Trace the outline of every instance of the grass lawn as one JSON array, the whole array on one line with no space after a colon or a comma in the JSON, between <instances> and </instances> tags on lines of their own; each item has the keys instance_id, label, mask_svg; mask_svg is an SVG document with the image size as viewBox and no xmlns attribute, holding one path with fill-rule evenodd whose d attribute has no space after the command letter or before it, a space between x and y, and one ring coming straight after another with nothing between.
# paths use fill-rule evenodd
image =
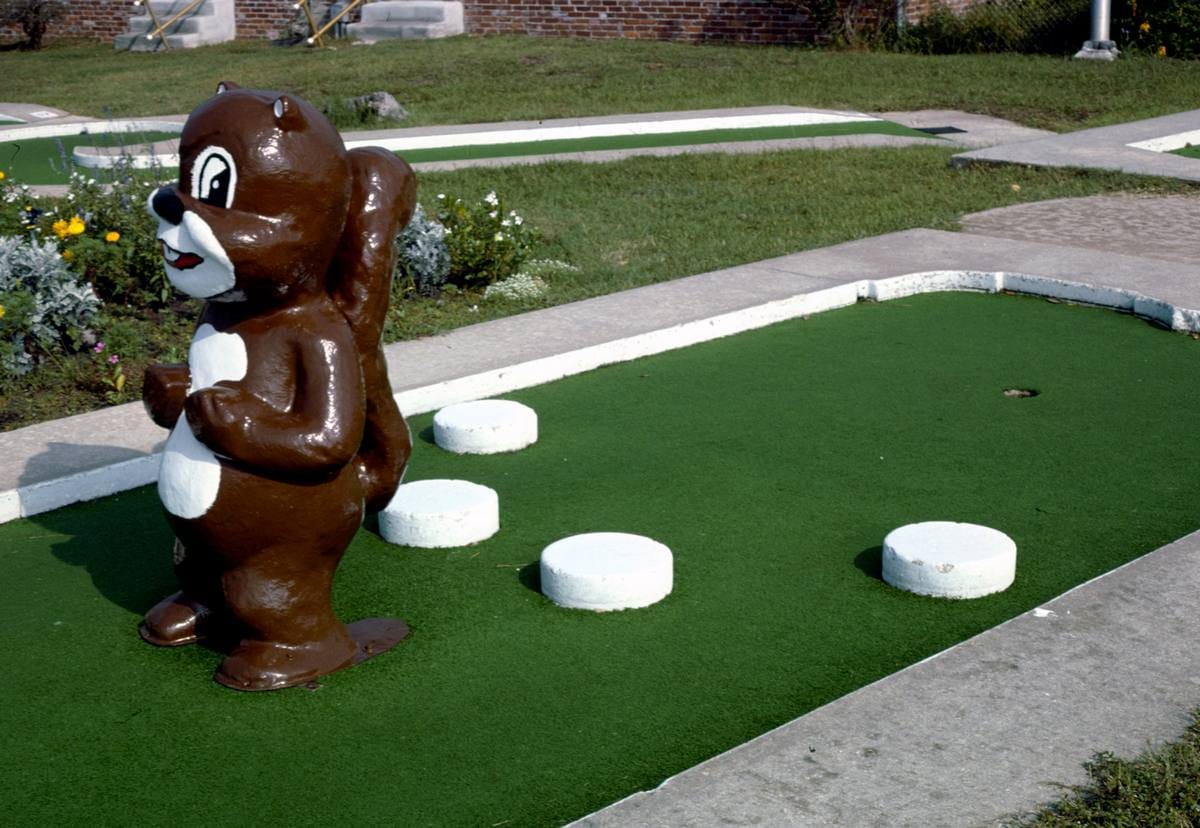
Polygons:
<instances>
[{"instance_id":1,"label":"grass lawn","mask_svg":"<svg viewBox=\"0 0 1200 828\"><path fill-rule=\"evenodd\" d=\"M544 297L530 301L484 300L476 294L447 294L433 300L407 295L392 304L385 334L391 341L429 335L471 323L771 257L915 227L955 229L962 214L1017 203L1122 190L1148 193L1197 192L1193 185L1141 177L1086 171L979 166L958 170L949 167L950 148L925 146L892 149L800 150L754 155L701 154L663 158L634 158L605 164L557 163L420 174L419 196L430 209L440 191L475 200L494 189L546 236L538 255L564 259L579 267L579 272L556 277ZM103 361L89 352L48 362L18 382L0 388L0 428L7 429L104 405ZM116 308L96 331L126 363L126 399L139 399L142 370L149 361L180 359L185 354L196 311L185 308L183 317L139 318L132 309Z\"/></svg>"},{"instance_id":2,"label":"grass lawn","mask_svg":"<svg viewBox=\"0 0 1200 828\"><path fill-rule=\"evenodd\" d=\"M409 125L447 124L773 104L879 111L948 108L999 116L1032 126L1064 131L1144 118L1195 108L1196 62L1127 56L1112 64L1052 57L1009 55L928 56L882 53L820 51L801 47L700 46L646 41L596 41L508 36L397 42L331 50L274 47L265 42L247 41L159 54L118 53L105 43L53 44L37 53L0 52L0 73L5 79L4 98L59 107L82 115L142 115L184 113L211 94L218 79L231 79L242 85L288 90L315 100L389 90L410 112Z\"/></svg>"},{"instance_id":3,"label":"grass lawn","mask_svg":"<svg viewBox=\"0 0 1200 828\"><path fill-rule=\"evenodd\" d=\"M429 416L414 420L419 439L409 478L457 477L489 485L500 493L503 530L481 545L455 550L404 550L360 532L339 574L334 600L345 618L401 613L415 632L399 649L324 681L320 690L242 696L209 681L220 656L202 649L155 650L137 639L136 620L172 586L169 533L147 488L0 526L0 614L9 668L0 692L9 747L0 758L13 823L148 823L168 813L191 822L276 824L553 825L580 816L985 629L1193 529L1200 479L1174 458L1200 452L1196 341L1111 312L1018 297L942 294L857 306L605 369L511 395L539 411L542 439L527 451L481 458L449 455L428 444ZM665 542L676 554L676 591L647 610L598 615L557 609L536 591L536 557L545 544L568 534L601 530L635 531ZM1001 528L1019 544L1018 579L1007 592L966 603L923 598L892 590L878 579L880 541L889 528L927 518L969 520ZM1112 455L1133 431L1146 451ZM1041 391L1027 400L1003 396L1014 385Z\"/></svg>"},{"instance_id":4,"label":"grass lawn","mask_svg":"<svg viewBox=\"0 0 1200 828\"><path fill-rule=\"evenodd\" d=\"M1060 801L1018 822L1024 828L1076 828L1080 826L1192 826L1200 809L1200 710L1193 711L1193 722L1180 739L1148 751L1132 759L1122 759L1108 753L1098 754L1085 765L1089 778L1088 783L1076 787Z\"/></svg>"}]
</instances>

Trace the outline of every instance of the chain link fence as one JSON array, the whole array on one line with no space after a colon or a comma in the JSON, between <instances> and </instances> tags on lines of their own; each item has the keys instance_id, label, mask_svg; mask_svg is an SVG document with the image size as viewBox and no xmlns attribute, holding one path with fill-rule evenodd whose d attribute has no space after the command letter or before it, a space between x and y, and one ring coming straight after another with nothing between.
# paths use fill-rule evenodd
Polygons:
<instances>
[{"instance_id":1,"label":"chain link fence","mask_svg":"<svg viewBox=\"0 0 1200 828\"><path fill-rule=\"evenodd\" d=\"M1066 54L1075 52L1088 37L1090 25L1090 0L899 0L897 11L898 41L904 50L931 54L950 53L1020 52L1027 53Z\"/></svg>"}]
</instances>

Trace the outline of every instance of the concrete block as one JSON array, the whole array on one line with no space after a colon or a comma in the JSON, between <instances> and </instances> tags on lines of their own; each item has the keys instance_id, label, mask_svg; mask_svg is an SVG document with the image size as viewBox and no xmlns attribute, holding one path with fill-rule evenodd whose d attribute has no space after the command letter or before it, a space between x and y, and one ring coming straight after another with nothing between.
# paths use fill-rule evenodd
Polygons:
<instances>
[{"instance_id":1,"label":"concrete block","mask_svg":"<svg viewBox=\"0 0 1200 828\"><path fill-rule=\"evenodd\" d=\"M500 529L498 496L493 489L463 480L435 479L402 484L390 503L379 515L380 531L385 540L398 545L426 548L442 548L464 546L479 542L495 534Z\"/></svg>"},{"instance_id":2,"label":"concrete block","mask_svg":"<svg viewBox=\"0 0 1200 828\"><path fill-rule=\"evenodd\" d=\"M448 451L461 454L490 454L520 450L536 442L538 437L538 420L535 410L518 402L506 400L478 400L450 405L440 410L434 417L434 432L436 445Z\"/></svg>"},{"instance_id":3,"label":"concrete block","mask_svg":"<svg viewBox=\"0 0 1200 828\"><path fill-rule=\"evenodd\" d=\"M657 602L668 595L673 587L673 556L668 547L647 537L619 532L602 532L576 535L554 542L545 548L540 559L540 575L543 594L558 606L596 611L609 611L645 607Z\"/></svg>"},{"instance_id":4,"label":"concrete block","mask_svg":"<svg viewBox=\"0 0 1200 828\"><path fill-rule=\"evenodd\" d=\"M975 598L1001 591L1011 585L1015 577L1017 547L1012 539L1000 531L976 524L941 521L930 521L903 526L890 532L883 541L882 562L883 579L892 586L921 595L960 599Z\"/></svg>"}]
</instances>

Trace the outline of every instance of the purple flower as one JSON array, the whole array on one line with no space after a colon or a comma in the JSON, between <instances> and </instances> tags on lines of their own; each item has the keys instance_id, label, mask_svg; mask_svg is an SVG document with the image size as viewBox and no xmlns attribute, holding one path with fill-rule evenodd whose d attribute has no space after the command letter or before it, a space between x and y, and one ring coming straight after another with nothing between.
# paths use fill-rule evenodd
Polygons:
<instances>
[{"instance_id":1,"label":"purple flower","mask_svg":"<svg viewBox=\"0 0 1200 828\"><path fill-rule=\"evenodd\" d=\"M98 354L103 352L105 348L105 343L102 341L98 341L93 348L94 353Z\"/></svg>"},{"instance_id":2,"label":"purple flower","mask_svg":"<svg viewBox=\"0 0 1200 828\"><path fill-rule=\"evenodd\" d=\"M109 357L108 362L111 364L116 364L120 361L118 355L114 354Z\"/></svg>"}]
</instances>

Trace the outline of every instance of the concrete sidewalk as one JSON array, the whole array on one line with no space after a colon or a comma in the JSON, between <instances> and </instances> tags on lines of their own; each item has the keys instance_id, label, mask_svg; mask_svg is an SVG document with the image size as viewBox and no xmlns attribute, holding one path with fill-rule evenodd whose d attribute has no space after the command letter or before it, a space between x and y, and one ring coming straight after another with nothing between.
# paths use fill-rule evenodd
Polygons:
<instances>
[{"instance_id":1,"label":"concrete sidewalk","mask_svg":"<svg viewBox=\"0 0 1200 828\"><path fill-rule=\"evenodd\" d=\"M1085 130L1015 143L1003 143L991 147L973 150L953 156L952 163L959 166L981 163L1060 167L1078 167L1175 178L1188 181L1200 181L1200 160L1131 145L1140 143L1153 144L1167 137L1200 131L1200 109L1123 124ZM1200 133L1192 140L1200 144Z\"/></svg>"}]
</instances>

